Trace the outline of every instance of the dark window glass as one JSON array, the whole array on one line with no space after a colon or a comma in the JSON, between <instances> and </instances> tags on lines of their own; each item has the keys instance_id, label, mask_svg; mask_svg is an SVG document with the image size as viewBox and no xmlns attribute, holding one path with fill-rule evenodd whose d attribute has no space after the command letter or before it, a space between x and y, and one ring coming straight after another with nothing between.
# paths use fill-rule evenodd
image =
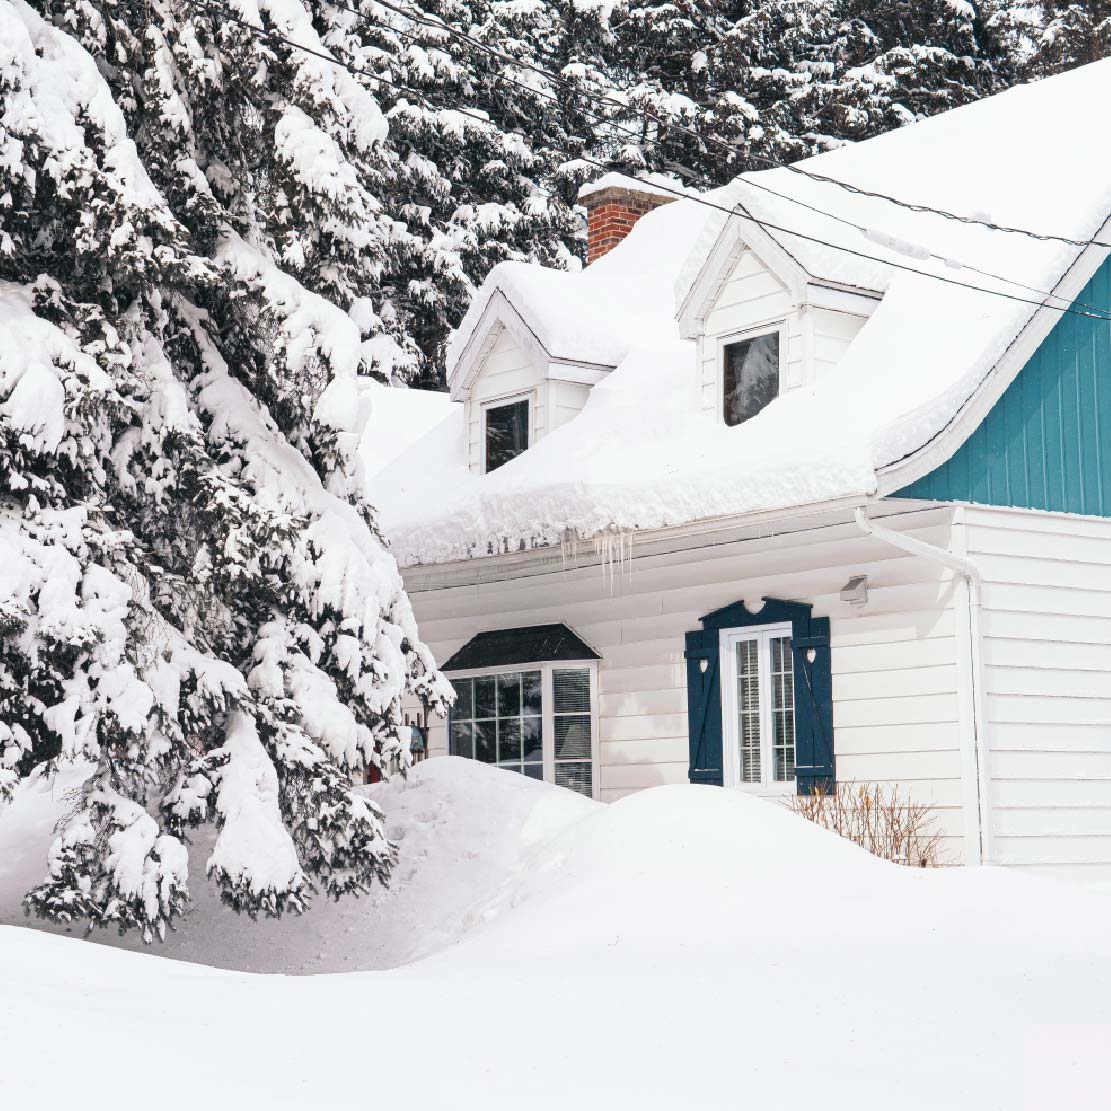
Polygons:
<instances>
[{"instance_id":1,"label":"dark window glass","mask_svg":"<svg viewBox=\"0 0 1111 1111\"><path fill-rule=\"evenodd\" d=\"M495 470L525 451L528 446L528 427L529 405L527 400L486 409L486 472Z\"/></svg>"},{"instance_id":2,"label":"dark window glass","mask_svg":"<svg viewBox=\"0 0 1111 1111\"><path fill-rule=\"evenodd\" d=\"M521 721L522 727L522 743L523 759L527 761L542 761L542 719L538 717L523 717Z\"/></svg>"},{"instance_id":3,"label":"dark window glass","mask_svg":"<svg viewBox=\"0 0 1111 1111\"><path fill-rule=\"evenodd\" d=\"M778 394L780 357L778 332L743 339L725 346L724 355L724 421L729 426L735 426L753 417L771 402Z\"/></svg>"},{"instance_id":4,"label":"dark window glass","mask_svg":"<svg viewBox=\"0 0 1111 1111\"><path fill-rule=\"evenodd\" d=\"M532 671L507 673L454 681L457 698L451 712L450 749L453 754L497 764L538 778L542 777L541 672Z\"/></svg>"},{"instance_id":5,"label":"dark window glass","mask_svg":"<svg viewBox=\"0 0 1111 1111\"><path fill-rule=\"evenodd\" d=\"M519 673L512 673L497 676L498 718L518 717L521 710L521 677Z\"/></svg>"},{"instance_id":6,"label":"dark window glass","mask_svg":"<svg viewBox=\"0 0 1111 1111\"><path fill-rule=\"evenodd\" d=\"M491 719L496 716L495 703L496 679L492 676L477 678L474 682L474 719Z\"/></svg>"},{"instance_id":7,"label":"dark window glass","mask_svg":"<svg viewBox=\"0 0 1111 1111\"><path fill-rule=\"evenodd\" d=\"M521 759L521 722L519 718L499 721L498 726L498 763L518 763Z\"/></svg>"},{"instance_id":8,"label":"dark window glass","mask_svg":"<svg viewBox=\"0 0 1111 1111\"><path fill-rule=\"evenodd\" d=\"M541 676L540 672L523 673L522 679L523 683L523 697L522 712L526 715L540 715L542 711L542 695Z\"/></svg>"},{"instance_id":9,"label":"dark window glass","mask_svg":"<svg viewBox=\"0 0 1111 1111\"><path fill-rule=\"evenodd\" d=\"M460 720L470 720L474 717L473 710L473 680L469 679L454 680L452 684L456 694L456 701L453 708L453 718Z\"/></svg>"},{"instance_id":10,"label":"dark window glass","mask_svg":"<svg viewBox=\"0 0 1111 1111\"><path fill-rule=\"evenodd\" d=\"M496 722L474 722L475 736L475 759L483 762L492 763L496 761Z\"/></svg>"},{"instance_id":11,"label":"dark window glass","mask_svg":"<svg viewBox=\"0 0 1111 1111\"><path fill-rule=\"evenodd\" d=\"M450 733L450 753L454 755L473 759L474 755L473 736L473 723L469 721L457 722L453 718Z\"/></svg>"}]
</instances>

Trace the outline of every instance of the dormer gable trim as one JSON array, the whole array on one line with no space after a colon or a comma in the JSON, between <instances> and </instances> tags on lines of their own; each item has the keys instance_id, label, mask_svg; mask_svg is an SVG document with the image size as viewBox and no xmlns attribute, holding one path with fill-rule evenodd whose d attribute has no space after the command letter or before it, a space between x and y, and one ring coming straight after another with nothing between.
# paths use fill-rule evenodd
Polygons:
<instances>
[{"instance_id":1,"label":"dormer gable trim","mask_svg":"<svg viewBox=\"0 0 1111 1111\"><path fill-rule=\"evenodd\" d=\"M448 381L450 397L456 401L466 400L479 375L487 357L503 330L508 332L521 349L536 372L538 380L559 380L592 385L602 380L613 368L613 364L595 363L557 357L549 353L524 316L501 289L496 289L489 298Z\"/></svg>"},{"instance_id":2,"label":"dormer gable trim","mask_svg":"<svg viewBox=\"0 0 1111 1111\"><path fill-rule=\"evenodd\" d=\"M727 218L702 262L695 278L678 306L677 318L683 339L695 339L703 334L705 320L741 257L748 251L787 289L794 304L800 308L809 305L834 309L866 316L871 314L882 295L875 291L814 279L786 248L752 221L734 215Z\"/></svg>"}]
</instances>

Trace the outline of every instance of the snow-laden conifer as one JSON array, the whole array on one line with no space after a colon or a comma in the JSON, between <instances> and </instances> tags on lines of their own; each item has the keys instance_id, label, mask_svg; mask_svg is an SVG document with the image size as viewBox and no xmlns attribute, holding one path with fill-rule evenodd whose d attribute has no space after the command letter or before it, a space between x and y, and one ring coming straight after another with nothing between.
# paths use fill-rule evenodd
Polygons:
<instances>
[{"instance_id":1,"label":"snow-laden conifer","mask_svg":"<svg viewBox=\"0 0 1111 1111\"><path fill-rule=\"evenodd\" d=\"M28 896L28 907L45 916L161 935L187 901L188 829L211 820L220 830L207 870L229 903L253 915L302 908L314 888L337 897L389 876L392 854L378 809L352 790L352 779L369 765L407 759L400 700L407 692L441 709L449 690L420 639L394 562L377 531L357 460L361 373L394 377L413 365L417 350L399 322L373 303L384 274L420 244L381 205L376 185L397 168L386 146L388 124L374 95L348 71L175 1L0 2L0 584L0 794L58 759L93 762L81 801L51 849L47 876ZM232 1L227 8L319 53L330 54L333 29L297 0Z\"/></svg>"}]
</instances>

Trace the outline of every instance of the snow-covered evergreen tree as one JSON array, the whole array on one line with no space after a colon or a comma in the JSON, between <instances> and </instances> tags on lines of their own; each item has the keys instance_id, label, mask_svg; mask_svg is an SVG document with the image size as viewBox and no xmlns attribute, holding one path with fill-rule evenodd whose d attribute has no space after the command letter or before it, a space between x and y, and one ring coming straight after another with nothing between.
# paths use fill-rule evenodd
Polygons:
<instances>
[{"instance_id":1,"label":"snow-covered evergreen tree","mask_svg":"<svg viewBox=\"0 0 1111 1111\"><path fill-rule=\"evenodd\" d=\"M0 0L0 474L0 791L58 759L93 762L80 807L51 848L48 874L27 900L39 915L161 935L187 900L187 829L209 820L220 830L207 870L227 901L253 915L302 908L313 887L335 897L388 877L393 857L378 810L352 789L352 775L405 753L400 699L408 692L441 709L450 691L419 638L397 569L375 527L356 456L361 373L395 376L412 366L417 354L396 313L380 312L374 298L385 277L423 246L382 207L375 189L395 171L382 109L363 83L340 67L177 0L46 0L37 11L22 0ZM325 56L336 31L297 0L263 0L227 8Z\"/></svg>"},{"instance_id":2,"label":"snow-covered evergreen tree","mask_svg":"<svg viewBox=\"0 0 1111 1111\"><path fill-rule=\"evenodd\" d=\"M720 3L698 0L677 4L667 0L632 0L612 12L612 73L623 73L632 90L630 118L635 121L646 109L656 120L650 143L612 155L628 168L668 169L704 181L724 182L745 169L757 168L768 160L790 161L846 140L858 140L974 100L1004 87L1013 77L1013 65L995 24L976 6L963 0L881 3L871 0L754 0Z\"/></svg>"},{"instance_id":3,"label":"snow-covered evergreen tree","mask_svg":"<svg viewBox=\"0 0 1111 1111\"><path fill-rule=\"evenodd\" d=\"M1031 35L1032 49L1026 63L1028 71L1034 76L1045 76L1064 71L1111 55L1111 4L1105 0L1088 0L1082 3L1043 0L1037 7L1038 26Z\"/></svg>"}]
</instances>

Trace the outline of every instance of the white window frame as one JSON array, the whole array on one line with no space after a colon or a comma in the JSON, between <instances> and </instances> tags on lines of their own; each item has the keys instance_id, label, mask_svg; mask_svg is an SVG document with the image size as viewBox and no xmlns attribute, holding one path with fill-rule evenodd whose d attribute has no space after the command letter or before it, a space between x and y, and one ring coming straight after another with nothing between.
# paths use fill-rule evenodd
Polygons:
<instances>
[{"instance_id":1,"label":"white window frame","mask_svg":"<svg viewBox=\"0 0 1111 1111\"><path fill-rule=\"evenodd\" d=\"M774 767L772 707L770 675L771 671L771 639L793 636L790 621L773 624L724 629L719 634L719 670L722 711L723 775L725 785L761 795L792 795L797 791L796 778L776 783L772 777ZM737 728L737 646L740 642L759 641L761 750L761 780L760 784L740 782L739 740Z\"/></svg>"},{"instance_id":2,"label":"white window frame","mask_svg":"<svg viewBox=\"0 0 1111 1111\"><path fill-rule=\"evenodd\" d=\"M529 450L534 444L534 431L533 426L536 405L535 390L526 390L480 401L480 473L484 475L490 473L487 469L487 411L524 401L528 404L527 412L526 431L527 441L525 451Z\"/></svg>"},{"instance_id":3,"label":"white window frame","mask_svg":"<svg viewBox=\"0 0 1111 1111\"><path fill-rule=\"evenodd\" d=\"M591 798L599 799L599 738L598 673L597 660L561 660L542 663L503 664L491 667L445 672L449 681L496 675L539 671L541 675L543 781L550 784L555 784L555 745L553 672L565 670L589 670L591 713ZM450 717L449 717L446 752L451 753Z\"/></svg>"},{"instance_id":4,"label":"white window frame","mask_svg":"<svg viewBox=\"0 0 1111 1111\"><path fill-rule=\"evenodd\" d=\"M752 325L718 336L716 407L718 422L725 426L724 401L724 380L726 353L726 348L735 343L768 335L777 334L779 338L779 356L777 396L782 396L785 391L785 370L787 363L787 320L782 318L775 318L769 321Z\"/></svg>"}]
</instances>

